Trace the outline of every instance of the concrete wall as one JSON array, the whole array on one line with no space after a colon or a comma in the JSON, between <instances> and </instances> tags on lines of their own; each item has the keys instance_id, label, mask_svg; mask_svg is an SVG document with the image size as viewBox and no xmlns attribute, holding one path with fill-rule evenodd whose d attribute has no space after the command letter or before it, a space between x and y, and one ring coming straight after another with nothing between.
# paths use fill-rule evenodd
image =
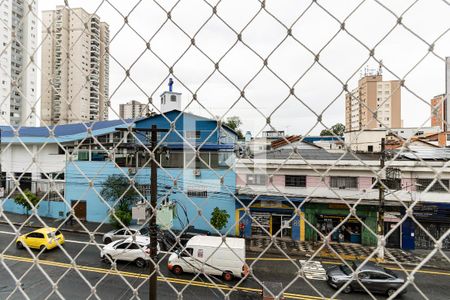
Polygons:
<instances>
[{"instance_id":1,"label":"concrete wall","mask_svg":"<svg viewBox=\"0 0 450 300\"><path fill-rule=\"evenodd\" d=\"M223 170L201 170L200 176L194 176L192 169L160 169L158 173L158 193L161 198L168 191L165 187L174 187L173 178L177 178L173 193L169 194L169 199L174 200L186 207L190 224L200 229L211 230L209 223L210 216L215 207L226 210L230 216L227 227L221 231L226 232L235 224L235 201L234 197L236 178L234 173ZM99 197L103 182L109 175L118 174L123 174L120 169L110 162L94 162L76 161L67 163L66 172L66 201L86 200L87 204L87 221L109 222L108 212L112 202L105 202ZM140 168L134 178L138 184L149 184L150 170ZM208 190L208 198L189 198L185 195L189 189L194 190ZM181 229L182 225L188 223L182 209L178 208L177 212L181 220L174 219L174 229ZM223 185L220 184L220 179L216 176L223 176ZM128 168L122 168L123 172L127 173ZM89 180L92 181L92 187L89 187ZM230 232L234 233L234 228Z\"/></svg>"}]
</instances>

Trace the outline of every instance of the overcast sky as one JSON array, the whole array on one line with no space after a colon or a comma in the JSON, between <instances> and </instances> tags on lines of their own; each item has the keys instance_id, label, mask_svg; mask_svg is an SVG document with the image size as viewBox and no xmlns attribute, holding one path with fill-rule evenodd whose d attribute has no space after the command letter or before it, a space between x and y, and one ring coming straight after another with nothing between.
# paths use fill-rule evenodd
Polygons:
<instances>
[{"instance_id":1,"label":"overcast sky","mask_svg":"<svg viewBox=\"0 0 450 300\"><path fill-rule=\"evenodd\" d=\"M175 91L183 92L183 106L188 105L194 91L205 110L197 103L191 103L186 110L206 116L215 115L240 116L243 122L242 129L252 131L254 135L262 130L267 130L265 117L271 115L272 125L278 130L286 130L290 133L317 134L324 128L320 125L315 126L317 118L310 110L320 114L325 109L323 120L328 126L345 121L342 82L349 82L350 89L356 87L362 69L366 66L377 69L378 63L373 60L366 62L370 52L346 32L340 30L343 20L347 31L371 49L376 45L375 57L384 61L383 76L385 80L405 77L406 86L428 102L434 95L445 93L445 75L443 58L450 55L450 5L442 0L411 1L403 0L379 1L399 16L412 4L418 2L403 14L402 23L419 36L418 38L403 26L398 26L378 45L380 41L397 23L396 17L375 1L317 1L323 8L310 1L267 0L266 8L247 26L249 22L261 8L260 2L255 0L222 0L217 7L217 13L222 20L212 14L212 9L207 3L215 5L217 1L181 0L171 13L172 19L185 33L170 21L157 33L168 16L154 1L122 0L68 1L70 7L82 7L90 13L94 12L111 27L110 92L113 109L118 113L118 105L133 99L146 103L149 96L156 100L167 87L168 69L161 60L171 67L177 60L174 69ZM429 125L430 106L403 88L402 93L402 117L405 126ZM65 1L39 0L39 11L53 9ZM169 11L176 1L158 1L163 8ZM126 74L120 65L127 69L131 67L131 77L135 83L128 79L122 84ZM287 31L279 22L292 29L292 34L303 46L287 35ZM434 46L434 54L428 52L429 46L422 39L431 44L444 33ZM229 51L238 38L233 31L242 33L243 44L239 42ZM195 42L200 51L190 45L190 38L196 34ZM289 90L295 84L295 94L301 101L289 95ZM320 50L319 62L332 73L334 77L314 60ZM246 97L252 104L243 99L238 100L244 86ZM257 55L267 59L270 70L263 68L263 60ZM219 62L219 69L224 75L214 71L214 62ZM152 50L159 58L146 49L148 39ZM117 114L111 110L110 119L118 118ZM412 71L410 70L426 55L425 59ZM126 14L130 25L123 25ZM352 14L350 13L362 2L361 6Z\"/></svg>"}]
</instances>

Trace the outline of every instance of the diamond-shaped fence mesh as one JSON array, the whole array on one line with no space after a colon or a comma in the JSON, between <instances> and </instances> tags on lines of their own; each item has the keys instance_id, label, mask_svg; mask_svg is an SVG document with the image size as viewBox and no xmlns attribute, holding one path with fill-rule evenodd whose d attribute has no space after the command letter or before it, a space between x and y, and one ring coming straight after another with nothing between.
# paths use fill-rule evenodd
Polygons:
<instances>
[{"instance_id":1,"label":"diamond-shaped fence mesh","mask_svg":"<svg viewBox=\"0 0 450 300\"><path fill-rule=\"evenodd\" d=\"M448 127L450 82L450 3L444 0L428 1L228 1L148 1L74 1L0 0L0 282L0 299L373 299L402 297L408 299L448 299L450 268L450 159Z\"/></svg>"}]
</instances>

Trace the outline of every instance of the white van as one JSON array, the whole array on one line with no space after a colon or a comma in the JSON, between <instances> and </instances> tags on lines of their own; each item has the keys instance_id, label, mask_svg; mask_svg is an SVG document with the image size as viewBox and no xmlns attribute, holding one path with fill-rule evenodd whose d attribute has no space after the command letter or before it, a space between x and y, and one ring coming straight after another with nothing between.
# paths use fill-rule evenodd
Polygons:
<instances>
[{"instance_id":1,"label":"white van","mask_svg":"<svg viewBox=\"0 0 450 300\"><path fill-rule=\"evenodd\" d=\"M245 253L245 239L241 238L234 238L228 237L224 240L220 237L199 235L191 238L187 243L184 251L171 254L168 261L168 269L178 275L184 272L193 273L202 273L210 275L220 275L225 281L229 281L236 277L240 278L248 275L248 268L245 262L246 258Z\"/></svg>"}]
</instances>

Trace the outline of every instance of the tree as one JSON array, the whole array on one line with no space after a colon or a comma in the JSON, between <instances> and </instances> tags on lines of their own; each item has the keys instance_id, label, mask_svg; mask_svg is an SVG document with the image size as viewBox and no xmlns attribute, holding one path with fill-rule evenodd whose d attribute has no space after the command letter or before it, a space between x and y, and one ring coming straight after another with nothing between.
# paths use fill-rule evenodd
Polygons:
<instances>
[{"instance_id":1,"label":"tree","mask_svg":"<svg viewBox=\"0 0 450 300\"><path fill-rule=\"evenodd\" d=\"M215 207L211 215L211 219L210 222L212 226L218 230L220 230L225 227L227 223L230 216L227 212L226 210L222 210L217 207Z\"/></svg>"},{"instance_id":2,"label":"tree","mask_svg":"<svg viewBox=\"0 0 450 300\"><path fill-rule=\"evenodd\" d=\"M337 123L334 125L329 129L325 129L321 131L320 136L330 136L334 135L339 136L343 136L345 131L345 126L341 123Z\"/></svg>"},{"instance_id":3,"label":"tree","mask_svg":"<svg viewBox=\"0 0 450 300\"><path fill-rule=\"evenodd\" d=\"M242 122L238 116L234 116L227 118L224 124L233 130L237 133L239 139L244 139L244 137L241 130L240 129L241 124L242 126Z\"/></svg>"},{"instance_id":4,"label":"tree","mask_svg":"<svg viewBox=\"0 0 450 300\"><path fill-rule=\"evenodd\" d=\"M26 210L28 215L29 210L38 205L40 199L33 193L29 190L27 189L22 193L20 193L15 196L14 201L19 205L23 206Z\"/></svg>"},{"instance_id":5,"label":"tree","mask_svg":"<svg viewBox=\"0 0 450 300\"><path fill-rule=\"evenodd\" d=\"M139 194L137 192L131 185L127 177L123 175L116 175L111 175L104 181L102 185L102 189L100 193L103 198L108 201L114 202L121 198L117 203L114 209L114 215L111 213L110 220L113 226L118 227L122 226L118 220L119 220L125 225L129 225L132 217L131 212L130 206L136 202Z\"/></svg>"}]
</instances>

